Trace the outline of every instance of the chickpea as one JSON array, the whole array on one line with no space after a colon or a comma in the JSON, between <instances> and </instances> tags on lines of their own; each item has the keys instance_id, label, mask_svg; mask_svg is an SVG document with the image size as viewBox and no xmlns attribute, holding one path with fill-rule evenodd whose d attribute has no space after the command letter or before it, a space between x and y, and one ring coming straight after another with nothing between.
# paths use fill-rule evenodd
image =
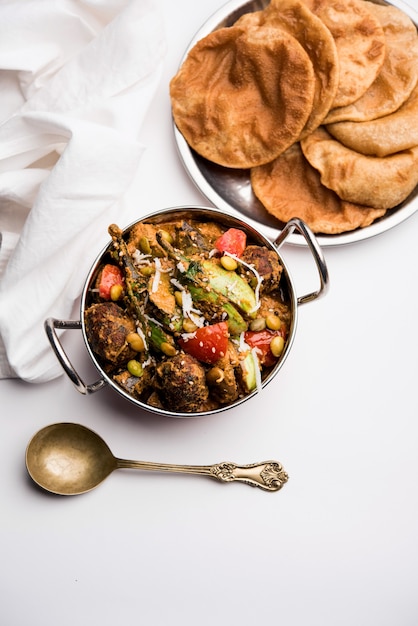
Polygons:
<instances>
[{"instance_id":1,"label":"chickpea","mask_svg":"<svg viewBox=\"0 0 418 626\"><path fill-rule=\"evenodd\" d=\"M282 353L284 348L285 343L283 337L280 335L276 335L272 340L270 343L270 349L273 354L275 357L279 357Z\"/></svg>"},{"instance_id":2,"label":"chickpea","mask_svg":"<svg viewBox=\"0 0 418 626\"><path fill-rule=\"evenodd\" d=\"M250 322L250 330L253 331L260 331L265 329L266 327L266 322L265 318L261 317L258 317Z\"/></svg>"},{"instance_id":3,"label":"chickpea","mask_svg":"<svg viewBox=\"0 0 418 626\"><path fill-rule=\"evenodd\" d=\"M233 258L227 255L223 255L221 258L220 262L223 268L229 271L233 271L237 269L238 265L237 261Z\"/></svg>"},{"instance_id":4,"label":"chickpea","mask_svg":"<svg viewBox=\"0 0 418 626\"><path fill-rule=\"evenodd\" d=\"M144 236L140 238L138 243L140 251L144 254L151 254L151 249L149 241L146 236Z\"/></svg>"},{"instance_id":5,"label":"chickpea","mask_svg":"<svg viewBox=\"0 0 418 626\"><path fill-rule=\"evenodd\" d=\"M219 367L215 366L208 371L206 377L208 384L219 384L224 380L225 374L223 370Z\"/></svg>"},{"instance_id":6,"label":"chickpea","mask_svg":"<svg viewBox=\"0 0 418 626\"><path fill-rule=\"evenodd\" d=\"M171 344L167 342L163 342L160 346L161 351L167 356L174 356L176 353L176 348Z\"/></svg>"},{"instance_id":7,"label":"chickpea","mask_svg":"<svg viewBox=\"0 0 418 626\"><path fill-rule=\"evenodd\" d=\"M126 339L134 351L135 350L136 352L140 352L144 351L145 347L144 342L142 338L138 333L132 332L127 335Z\"/></svg>"},{"instance_id":8,"label":"chickpea","mask_svg":"<svg viewBox=\"0 0 418 626\"><path fill-rule=\"evenodd\" d=\"M150 265L148 266L142 266L139 270L140 273L144 276L151 276L154 272L154 270L152 266Z\"/></svg>"},{"instance_id":9,"label":"chickpea","mask_svg":"<svg viewBox=\"0 0 418 626\"><path fill-rule=\"evenodd\" d=\"M266 318L266 326L271 330L278 330L280 329L282 324L280 318L277 314L273 313L270 313Z\"/></svg>"},{"instance_id":10,"label":"chickpea","mask_svg":"<svg viewBox=\"0 0 418 626\"><path fill-rule=\"evenodd\" d=\"M192 333L197 330L197 325L189 318L185 318L183 321L182 327L185 333Z\"/></svg>"},{"instance_id":11,"label":"chickpea","mask_svg":"<svg viewBox=\"0 0 418 626\"><path fill-rule=\"evenodd\" d=\"M182 291L175 291L174 295L176 303L178 306L182 306L183 296Z\"/></svg>"},{"instance_id":12,"label":"chickpea","mask_svg":"<svg viewBox=\"0 0 418 626\"><path fill-rule=\"evenodd\" d=\"M164 230L160 230L159 232L160 232L162 239L172 245L174 241L172 236L168 231Z\"/></svg>"},{"instance_id":13,"label":"chickpea","mask_svg":"<svg viewBox=\"0 0 418 626\"><path fill-rule=\"evenodd\" d=\"M143 369L141 363L135 359L131 359L127 364L127 369L129 373L133 376L137 377L141 377L143 373Z\"/></svg>"},{"instance_id":14,"label":"chickpea","mask_svg":"<svg viewBox=\"0 0 418 626\"><path fill-rule=\"evenodd\" d=\"M110 291L110 299L115 302L121 298L123 291L123 285L121 284L115 284L111 286Z\"/></svg>"}]
</instances>

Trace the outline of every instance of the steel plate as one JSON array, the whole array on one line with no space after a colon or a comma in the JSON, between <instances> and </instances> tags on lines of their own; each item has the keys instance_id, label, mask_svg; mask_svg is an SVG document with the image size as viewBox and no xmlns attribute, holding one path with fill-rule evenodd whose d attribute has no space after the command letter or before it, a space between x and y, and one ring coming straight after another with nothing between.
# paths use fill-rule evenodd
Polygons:
<instances>
[{"instance_id":1,"label":"steel plate","mask_svg":"<svg viewBox=\"0 0 418 626\"><path fill-rule=\"evenodd\" d=\"M204 196L217 208L233 215L243 217L254 227L271 240L276 239L284 224L269 215L252 191L248 170L239 170L222 167L203 158L190 148L173 123L176 144L182 163L194 183ZM416 212L418 208L418 186L405 201L393 209L387 211L386 215L376 221L367 227L335 235L316 235L317 241L322 247L337 246L365 240L389 230L401 223ZM252 0L245 2L241 0L231 0L209 18L194 36L184 53L182 64L190 49L199 41L216 29L232 25L242 14L263 9L268 4L268 0ZM404 11L418 27L418 12L399 0L391 2L379 2L379 4L390 4ZM306 247L306 241L297 233L288 238L288 243Z\"/></svg>"}]
</instances>

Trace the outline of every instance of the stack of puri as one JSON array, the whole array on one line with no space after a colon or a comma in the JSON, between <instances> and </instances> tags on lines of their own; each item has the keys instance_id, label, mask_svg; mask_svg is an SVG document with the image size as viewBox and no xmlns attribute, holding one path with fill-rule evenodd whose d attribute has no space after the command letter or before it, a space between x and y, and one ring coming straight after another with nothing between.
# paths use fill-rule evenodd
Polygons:
<instances>
[{"instance_id":1,"label":"stack of puri","mask_svg":"<svg viewBox=\"0 0 418 626\"><path fill-rule=\"evenodd\" d=\"M268 212L284 223L294 216L302 218L315 233L336 234L367 226L407 199L418 184L418 33L413 21L398 8L365 0L272 0L265 9L241 16L232 26L218 29L199 41L190 51L181 67L169 85L174 122L190 147L203 157L223 167L249 169L254 193Z\"/></svg>"}]
</instances>

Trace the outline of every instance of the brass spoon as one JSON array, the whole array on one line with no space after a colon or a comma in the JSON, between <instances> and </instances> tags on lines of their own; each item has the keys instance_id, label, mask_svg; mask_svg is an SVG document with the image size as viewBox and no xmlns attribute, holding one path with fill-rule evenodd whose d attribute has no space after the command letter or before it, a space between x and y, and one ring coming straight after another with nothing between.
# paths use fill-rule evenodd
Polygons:
<instances>
[{"instance_id":1,"label":"brass spoon","mask_svg":"<svg viewBox=\"0 0 418 626\"><path fill-rule=\"evenodd\" d=\"M267 461L262 463L239 466L234 463L227 462L206 466L178 465L126 460L115 457L105 442L94 432L82 425L70 423L58 423L46 427L37 432L29 442L26 452L26 467L31 478L41 487L50 492L61 495L77 495L88 491L96 487L116 469L129 468L165 472L187 473L208 476L223 482L239 481L269 491L277 491L288 481L288 475L277 461Z\"/></svg>"}]
</instances>

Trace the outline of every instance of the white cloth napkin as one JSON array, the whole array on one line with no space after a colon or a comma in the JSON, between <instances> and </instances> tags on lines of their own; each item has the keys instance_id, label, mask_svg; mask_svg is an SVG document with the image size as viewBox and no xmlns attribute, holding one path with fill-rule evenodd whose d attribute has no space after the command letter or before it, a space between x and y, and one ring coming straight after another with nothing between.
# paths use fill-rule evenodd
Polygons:
<instances>
[{"instance_id":1,"label":"white cloth napkin","mask_svg":"<svg viewBox=\"0 0 418 626\"><path fill-rule=\"evenodd\" d=\"M70 320L74 304L79 297L90 266L108 238L106 226L113 221L124 223L124 195L136 173L143 148L138 142L139 131L160 79L165 46L162 22L152 0L2 0L0 7L0 214L0 378L17 377L30 382L44 382L62 374L62 370L47 340L43 324L47 316Z\"/></svg>"}]
</instances>

